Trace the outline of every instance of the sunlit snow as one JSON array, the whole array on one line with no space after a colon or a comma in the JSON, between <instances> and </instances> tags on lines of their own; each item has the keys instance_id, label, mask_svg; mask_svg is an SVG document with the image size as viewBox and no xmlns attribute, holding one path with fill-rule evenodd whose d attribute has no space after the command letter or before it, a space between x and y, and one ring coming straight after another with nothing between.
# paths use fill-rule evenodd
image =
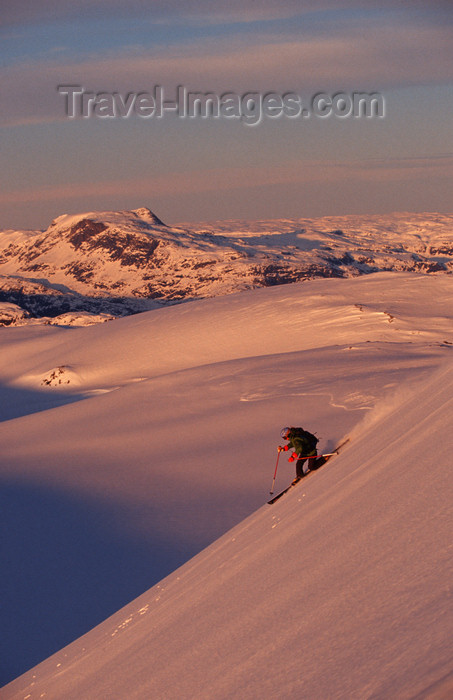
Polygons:
<instances>
[{"instance_id":1,"label":"sunlit snow","mask_svg":"<svg viewBox=\"0 0 453 700\"><path fill-rule=\"evenodd\" d=\"M251 291L170 307L88 327L27 326L3 329L0 340L2 513L7 576L2 576L2 671L5 682L39 664L3 689L2 698L108 699L161 698L423 698L431 687L449 696L453 659L451 589L453 324L452 276L385 272L346 280L326 279ZM273 506L267 505L282 425L301 425L318 434L322 451L330 450L349 435L348 447L319 471L312 474ZM292 481L294 466L280 459L275 491Z\"/></svg>"}]
</instances>

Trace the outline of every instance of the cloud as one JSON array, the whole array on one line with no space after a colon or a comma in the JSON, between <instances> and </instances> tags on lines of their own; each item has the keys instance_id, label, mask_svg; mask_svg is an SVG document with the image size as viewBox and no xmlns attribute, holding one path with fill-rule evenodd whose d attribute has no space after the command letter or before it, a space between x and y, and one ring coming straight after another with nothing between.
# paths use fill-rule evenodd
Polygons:
<instances>
[{"instance_id":1,"label":"cloud","mask_svg":"<svg viewBox=\"0 0 453 700\"><path fill-rule=\"evenodd\" d=\"M374 182L408 181L431 176L453 177L453 154L435 154L431 156L407 158L365 159L346 162L309 160L287 162L268 168L247 166L194 169L187 173L176 172L126 179L114 179L106 181L84 181L51 186L38 186L0 193L0 205L14 205L87 199L113 197L151 197L177 196L194 193L220 192L233 189L276 185L313 183L320 182L324 183L351 180Z\"/></svg>"},{"instance_id":2,"label":"cloud","mask_svg":"<svg viewBox=\"0 0 453 700\"><path fill-rule=\"evenodd\" d=\"M413 156L386 158L378 158L368 159L361 164L364 169L378 169L380 168L404 171L411 169L422 171L428 169L434 173L437 171L444 171L453 173L453 154L450 153L425 156Z\"/></svg>"},{"instance_id":3,"label":"cloud","mask_svg":"<svg viewBox=\"0 0 453 700\"><path fill-rule=\"evenodd\" d=\"M214 3L210 0L185 0L183 4L178 0L153 0L144 5L142 0L130 0L126 3L122 0L59 0L5 0L2 5L2 26L43 22L48 22L50 18L54 20L69 20L73 18L118 17L138 16L160 22L182 21L193 18L207 22L246 21L287 17L312 9L312 3L298 0L259 0L251 4L238 0L218 1ZM320 3L320 9L331 9L336 3L325 1ZM341 3L346 7L356 6L361 3L352 0Z\"/></svg>"},{"instance_id":4,"label":"cloud","mask_svg":"<svg viewBox=\"0 0 453 700\"><path fill-rule=\"evenodd\" d=\"M173 93L177 85L185 85L189 90L222 92L233 91L242 94L249 91L292 91L307 97L319 91L381 91L401 86L448 83L453 80L453 44L448 27L438 26L423 27L407 25L404 29L399 26L365 32L357 26L338 36L319 36L298 41L293 38L276 40L274 36L261 36L254 41L243 38L205 41L199 46L170 47L149 52L134 50L64 62L54 59L39 63L25 63L8 66L3 69L0 102L0 124L7 125L47 122L65 119L63 97L57 93L57 85L80 85L90 91L152 92L154 85L162 85Z\"/></svg>"},{"instance_id":5,"label":"cloud","mask_svg":"<svg viewBox=\"0 0 453 700\"><path fill-rule=\"evenodd\" d=\"M327 12L333 10L337 13L348 10L364 10L363 0L317 0L315 5L312 0L255 0L249 3L239 0L183 0L152 0L145 3L141 0L61 0L2 0L1 26L24 25L35 23L47 23L55 21L69 21L73 19L107 19L138 17L164 23L186 22L191 20L203 23L249 22L278 19L315 12ZM366 11L393 9L413 11L419 9L434 12L438 10L451 11L451 0L390 0L373 0L366 3Z\"/></svg>"}]
</instances>

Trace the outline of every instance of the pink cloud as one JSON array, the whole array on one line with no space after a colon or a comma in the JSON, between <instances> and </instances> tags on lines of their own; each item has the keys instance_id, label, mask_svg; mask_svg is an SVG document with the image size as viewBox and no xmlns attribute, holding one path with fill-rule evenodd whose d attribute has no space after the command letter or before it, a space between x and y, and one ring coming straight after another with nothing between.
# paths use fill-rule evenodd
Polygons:
<instances>
[{"instance_id":1,"label":"pink cloud","mask_svg":"<svg viewBox=\"0 0 453 700\"><path fill-rule=\"evenodd\" d=\"M14 205L53 201L89 198L141 196L147 199L151 197L175 196L193 193L221 192L242 187L310 183L318 182L323 183L350 180L356 180L373 182L409 181L431 176L453 177L453 155L447 154L442 156L407 158L368 159L345 162L308 160L288 162L271 168L257 168L249 166L228 167L194 170L189 173L176 172L130 179L115 179L103 182L86 180L79 182L54 186L40 186L0 193L0 205Z\"/></svg>"},{"instance_id":2,"label":"pink cloud","mask_svg":"<svg viewBox=\"0 0 453 700\"><path fill-rule=\"evenodd\" d=\"M214 22L242 22L289 17L305 13L320 12L332 10L338 11L363 9L364 5L363 0L317 0L315 7L312 0L256 0L252 3L246 3L242 0L183 0L150 0L144 5L143 0L130 0L126 3L122 0L38 0L2 0L2 25L18 25L36 22L48 22L50 17L54 20L68 21L73 18L126 17L136 17L170 23L187 21L192 18L205 23ZM451 9L451 0L410 0L410 9L426 9L432 11L438 9ZM366 4L367 10L400 8L401 2L395 0L370 0Z\"/></svg>"},{"instance_id":3,"label":"pink cloud","mask_svg":"<svg viewBox=\"0 0 453 700\"><path fill-rule=\"evenodd\" d=\"M4 125L49 122L64 118L64 101L55 88L60 84L78 84L92 91L151 91L156 84L173 89L180 83L193 90L226 92L269 91L292 91L308 94L319 91L367 90L372 91L389 89L398 86L423 85L435 83L447 83L453 81L453 45L449 28L440 26L407 26L404 30L400 26L372 32L356 28L338 37L317 37L313 39L277 41L271 36L261 36L253 44L250 37L215 41L204 41L202 46L170 48L154 55L132 51L64 63L53 61L13 65L3 69L0 114L0 123Z\"/></svg>"}]
</instances>

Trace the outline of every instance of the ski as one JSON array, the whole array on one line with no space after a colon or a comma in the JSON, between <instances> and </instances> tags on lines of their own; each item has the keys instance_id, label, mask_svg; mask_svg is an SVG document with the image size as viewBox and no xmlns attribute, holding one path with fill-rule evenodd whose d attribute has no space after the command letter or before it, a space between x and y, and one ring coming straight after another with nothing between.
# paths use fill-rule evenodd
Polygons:
<instances>
[{"instance_id":1,"label":"ski","mask_svg":"<svg viewBox=\"0 0 453 700\"><path fill-rule=\"evenodd\" d=\"M339 445L333 452L315 457L312 465L309 471L305 476L293 482L287 487L282 491L268 501L266 502L269 504L273 504L278 500L291 489L295 486L302 480L308 476L310 472L315 471L324 465L331 457L335 455L349 442L349 437Z\"/></svg>"}]
</instances>

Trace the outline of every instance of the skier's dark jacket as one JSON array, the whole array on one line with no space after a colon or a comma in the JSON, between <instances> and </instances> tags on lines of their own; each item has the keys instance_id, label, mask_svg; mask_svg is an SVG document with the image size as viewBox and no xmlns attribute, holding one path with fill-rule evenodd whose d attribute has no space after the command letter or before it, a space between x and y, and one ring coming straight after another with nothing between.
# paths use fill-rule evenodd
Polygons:
<instances>
[{"instance_id":1,"label":"skier's dark jacket","mask_svg":"<svg viewBox=\"0 0 453 700\"><path fill-rule=\"evenodd\" d=\"M288 440L287 449L292 449L299 456L313 456L317 454L317 449L313 447L313 443L308 439L299 435L297 429L293 429L295 430L291 430L288 436Z\"/></svg>"}]
</instances>

